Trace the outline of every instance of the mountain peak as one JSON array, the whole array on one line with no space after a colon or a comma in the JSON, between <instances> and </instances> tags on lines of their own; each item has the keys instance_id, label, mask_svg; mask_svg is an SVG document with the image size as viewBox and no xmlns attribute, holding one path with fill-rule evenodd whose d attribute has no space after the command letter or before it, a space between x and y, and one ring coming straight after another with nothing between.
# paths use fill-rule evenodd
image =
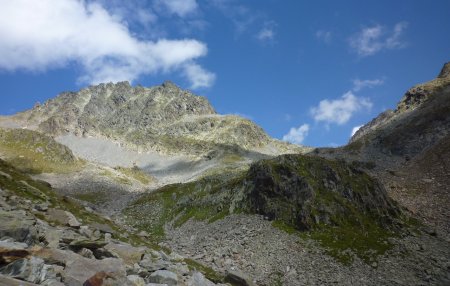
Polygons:
<instances>
[{"instance_id":1,"label":"mountain peak","mask_svg":"<svg viewBox=\"0 0 450 286\"><path fill-rule=\"evenodd\" d=\"M438 78L449 78L450 76L450 62L446 62L448 63L445 63L438 76Z\"/></svg>"}]
</instances>

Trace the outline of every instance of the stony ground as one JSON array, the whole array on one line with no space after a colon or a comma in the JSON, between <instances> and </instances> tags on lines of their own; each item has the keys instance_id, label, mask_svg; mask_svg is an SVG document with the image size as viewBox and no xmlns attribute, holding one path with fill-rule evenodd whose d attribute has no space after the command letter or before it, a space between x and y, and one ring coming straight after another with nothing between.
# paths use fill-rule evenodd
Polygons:
<instances>
[{"instance_id":1,"label":"stony ground","mask_svg":"<svg viewBox=\"0 0 450 286\"><path fill-rule=\"evenodd\" d=\"M378 263L368 265L356 258L352 266L345 266L324 252L314 241L302 239L296 234L289 234L273 227L270 222L260 216L232 215L222 220L209 224L192 220L177 229L167 229L167 236L166 245L183 255L193 257L219 271L230 269L246 272L255 279L258 285L450 285L450 246L449 242L425 233L421 234L410 233L408 236L391 241L396 245L384 256L379 258Z\"/></svg>"}]
</instances>

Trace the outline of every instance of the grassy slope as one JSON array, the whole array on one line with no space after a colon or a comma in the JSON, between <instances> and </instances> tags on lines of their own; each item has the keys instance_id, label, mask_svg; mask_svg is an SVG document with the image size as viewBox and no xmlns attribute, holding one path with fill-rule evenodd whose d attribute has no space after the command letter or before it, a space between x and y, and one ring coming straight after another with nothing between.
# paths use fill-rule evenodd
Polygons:
<instances>
[{"instance_id":1,"label":"grassy slope","mask_svg":"<svg viewBox=\"0 0 450 286\"><path fill-rule=\"evenodd\" d=\"M11 163L17 168L25 172L34 174L43 173L65 173L79 170L84 164L82 161L77 159L67 147L54 141L53 138L44 135L38 132L22 129L0 129L0 153L4 159Z\"/></svg>"}]
</instances>

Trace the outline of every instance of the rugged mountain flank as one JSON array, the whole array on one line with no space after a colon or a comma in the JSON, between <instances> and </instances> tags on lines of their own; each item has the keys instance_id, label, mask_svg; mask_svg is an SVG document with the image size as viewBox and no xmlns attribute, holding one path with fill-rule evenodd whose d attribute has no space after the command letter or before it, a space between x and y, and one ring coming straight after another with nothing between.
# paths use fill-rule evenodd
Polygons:
<instances>
[{"instance_id":1,"label":"rugged mountain flank","mask_svg":"<svg viewBox=\"0 0 450 286\"><path fill-rule=\"evenodd\" d=\"M267 153L274 149L275 154L290 151L301 151L301 148L272 139L258 126L251 121L238 116L217 114L205 97L197 96L188 91L181 89L170 82L166 82L160 86L148 88L139 86L133 87L127 82L120 82L116 84L111 83L88 87L77 92L66 92L42 104L38 104L32 109L19 114L12 118L18 125L54 136L73 134L80 136L108 138L136 150L145 151L156 151L160 153L195 155L204 154L212 150L220 149L220 145L235 146L249 150L256 150Z\"/></svg>"},{"instance_id":2,"label":"rugged mountain flank","mask_svg":"<svg viewBox=\"0 0 450 286\"><path fill-rule=\"evenodd\" d=\"M351 139L348 145L344 148L349 151L353 151L360 156L367 160L376 160L381 157L385 160L401 162L410 159L436 144L450 133L450 76L448 71L450 68L450 63L445 64L437 78L426 83L417 85L406 92L394 111L390 110L385 111L376 118L359 129Z\"/></svg>"}]
</instances>

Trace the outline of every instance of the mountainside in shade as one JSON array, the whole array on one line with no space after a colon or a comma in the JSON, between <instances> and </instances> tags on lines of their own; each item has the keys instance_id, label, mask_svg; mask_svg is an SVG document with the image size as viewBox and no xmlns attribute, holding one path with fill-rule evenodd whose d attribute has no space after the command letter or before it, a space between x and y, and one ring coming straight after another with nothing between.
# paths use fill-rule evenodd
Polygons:
<instances>
[{"instance_id":1,"label":"mountainside in shade","mask_svg":"<svg viewBox=\"0 0 450 286\"><path fill-rule=\"evenodd\" d=\"M382 113L370 122L359 129L350 140L349 144L345 148L348 150L355 151L358 155L369 160L377 160L377 157L391 157L387 160L395 160L399 162L410 159L436 144L450 133L450 63L445 64L437 78L428 82L416 86L407 91L397 106L396 110L388 110Z\"/></svg>"},{"instance_id":2,"label":"mountainside in shade","mask_svg":"<svg viewBox=\"0 0 450 286\"><path fill-rule=\"evenodd\" d=\"M156 151L162 153L196 155L203 154L213 150L220 149L220 145L235 146L248 150L255 150L265 153L277 154L287 152L300 152L302 148L272 139L258 126L251 121L238 116L217 114L206 98L195 95L188 91L182 90L170 82L166 82L160 86L149 88L139 86L131 87L128 82L121 82L116 84L111 83L88 87L77 92L65 92L41 105L37 104L33 109L19 114L10 119L20 126L39 131L49 135L56 136L71 134L82 136L102 137L120 142L124 145L140 151Z\"/></svg>"}]
</instances>

